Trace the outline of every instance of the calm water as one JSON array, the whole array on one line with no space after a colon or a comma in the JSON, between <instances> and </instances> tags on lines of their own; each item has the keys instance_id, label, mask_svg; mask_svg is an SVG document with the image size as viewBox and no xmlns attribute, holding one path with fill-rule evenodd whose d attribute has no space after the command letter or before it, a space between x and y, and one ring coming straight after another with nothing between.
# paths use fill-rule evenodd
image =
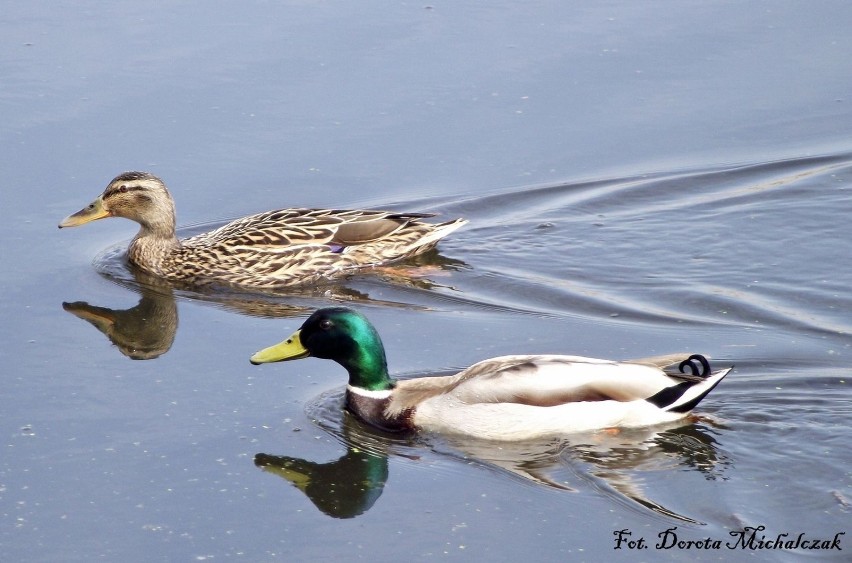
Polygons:
<instances>
[{"instance_id":1,"label":"calm water","mask_svg":"<svg viewBox=\"0 0 852 563\"><path fill-rule=\"evenodd\" d=\"M429 4L266 3L175 5L167 14L151 2L109 6L82 2L62 6L6 5L0 20L2 227L0 393L0 559L11 561L429 559L547 560L656 559L841 560L852 548L852 402L850 392L852 158L849 59L852 9L844 3L469 3L464 7ZM578 435L559 441L499 445L431 435L402 439L365 428L342 413L343 370L320 360L253 367L247 357L290 333L310 310L334 302L361 307L383 334L392 370L403 376L442 373L503 353L569 353L618 359L694 350L736 369L683 424L627 432ZM120 253L135 230L129 221L106 221L58 232L58 220L90 202L113 176L126 169L151 169L172 187L184 235L214 226L225 219L280 206L384 207L472 220L431 254L395 270L285 295L201 294L133 276ZM729 533L760 526L760 536L839 540L843 551L726 549ZM721 540L721 549L655 548L661 533L676 527L667 541ZM614 549L618 530L650 545L645 550Z\"/></svg>"}]
</instances>

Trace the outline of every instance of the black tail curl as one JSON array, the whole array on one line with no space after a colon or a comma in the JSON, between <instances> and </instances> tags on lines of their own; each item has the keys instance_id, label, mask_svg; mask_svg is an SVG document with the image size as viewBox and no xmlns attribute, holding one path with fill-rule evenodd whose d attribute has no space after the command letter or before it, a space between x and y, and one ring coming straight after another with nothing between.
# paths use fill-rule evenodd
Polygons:
<instances>
[{"instance_id":1,"label":"black tail curl","mask_svg":"<svg viewBox=\"0 0 852 563\"><path fill-rule=\"evenodd\" d=\"M686 369L689 367L690 375L703 378L708 376L711 372L709 361L703 355L697 354L693 354L679 364L678 368L681 373L687 374Z\"/></svg>"}]
</instances>

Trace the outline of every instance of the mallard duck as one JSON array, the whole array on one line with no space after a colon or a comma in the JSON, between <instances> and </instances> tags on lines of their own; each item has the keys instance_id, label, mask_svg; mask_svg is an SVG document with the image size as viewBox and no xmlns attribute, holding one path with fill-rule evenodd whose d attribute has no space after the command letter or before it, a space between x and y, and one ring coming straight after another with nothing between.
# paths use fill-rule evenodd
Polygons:
<instances>
[{"instance_id":1,"label":"mallard duck","mask_svg":"<svg viewBox=\"0 0 852 563\"><path fill-rule=\"evenodd\" d=\"M380 265L419 254L431 249L443 238L467 222L461 219L435 224L419 220L433 215L424 213L403 213L369 210L343 210L295 208L274 210L237 219L213 231L178 240L175 230L175 209L172 197L161 179L147 172L126 172L112 180L101 195L88 206L66 218L59 224L59 228L76 226L107 217L125 217L142 225L127 249L129 261L148 273L170 280L201 284L218 282L252 288L271 289L330 278L362 268Z\"/></svg>"},{"instance_id":2,"label":"mallard duck","mask_svg":"<svg viewBox=\"0 0 852 563\"><path fill-rule=\"evenodd\" d=\"M335 360L348 371L349 379L346 391L346 407L371 426L390 431L421 430L467 435L490 440L520 440L607 428L647 426L683 418L727 375L731 368L711 372L708 361L701 355L677 355L626 362L560 355L510 355L484 360L454 375L395 380L389 376L384 348L377 331L363 315L349 308L336 307L317 310L287 340L258 352L250 358L253 364L313 357ZM680 373L661 369L679 363Z\"/></svg>"}]
</instances>

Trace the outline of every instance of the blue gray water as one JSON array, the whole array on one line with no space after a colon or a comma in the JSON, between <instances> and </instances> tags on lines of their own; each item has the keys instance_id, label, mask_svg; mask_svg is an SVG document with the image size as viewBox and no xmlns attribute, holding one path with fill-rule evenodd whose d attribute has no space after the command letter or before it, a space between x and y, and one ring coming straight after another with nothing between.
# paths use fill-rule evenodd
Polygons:
<instances>
[{"instance_id":1,"label":"blue gray water","mask_svg":"<svg viewBox=\"0 0 852 563\"><path fill-rule=\"evenodd\" d=\"M540 3L421 4L264 2L173 5L167 14L157 3L6 6L0 19L2 226L0 392L0 559L9 561L426 559L585 560L843 559L852 547L850 352L852 165L849 53L852 10L846 3ZM365 311L383 335L392 371L403 376L443 373L505 353L564 353L623 359L691 350L736 368L684 424L618 433L590 433L557 441L497 445L440 436L395 437L366 429L340 410L344 380L339 366L318 360L253 367L249 355L291 333L311 309L331 303L346 303ZM264 295L172 289L131 275L121 253L135 229L128 221L108 220L58 232L57 221L91 201L117 172L145 169L164 177L176 200L182 233L192 233L248 213L284 206L378 207L467 217L471 222L431 254L387 272L359 276L316 290ZM840 540L843 551L728 549L734 533L762 526L756 536ZM711 539L711 548L656 547L661 533L684 542ZM650 547L614 549L620 530ZM96 327L79 317L88 313L113 320Z\"/></svg>"}]
</instances>

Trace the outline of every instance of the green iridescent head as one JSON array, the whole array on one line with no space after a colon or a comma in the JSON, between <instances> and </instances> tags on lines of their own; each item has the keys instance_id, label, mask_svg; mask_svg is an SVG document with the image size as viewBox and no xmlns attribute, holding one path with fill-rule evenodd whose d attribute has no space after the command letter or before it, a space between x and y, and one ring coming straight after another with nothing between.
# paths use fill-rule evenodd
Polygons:
<instances>
[{"instance_id":1,"label":"green iridescent head","mask_svg":"<svg viewBox=\"0 0 852 563\"><path fill-rule=\"evenodd\" d=\"M393 388L393 382L388 375L385 353L381 340L376 330L366 317L355 310L343 307L318 309L303 323L302 327L283 342L260 351L253 355L250 361L254 364L266 363L304 358L309 356L333 360L342 365L349 373L349 385L370 390L381 390Z\"/></svg>"}]
</instances>

